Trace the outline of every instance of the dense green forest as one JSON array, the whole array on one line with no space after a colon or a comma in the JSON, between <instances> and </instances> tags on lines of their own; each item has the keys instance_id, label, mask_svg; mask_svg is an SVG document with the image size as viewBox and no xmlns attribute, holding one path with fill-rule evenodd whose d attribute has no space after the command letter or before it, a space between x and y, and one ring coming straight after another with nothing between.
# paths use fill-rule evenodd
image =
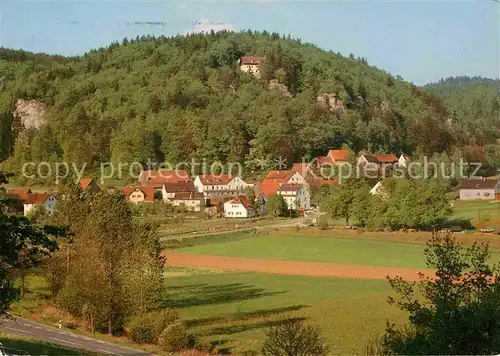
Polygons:
<instances>
[{"instance_id":1,"label":"dense green forest","mask_svg":"<svg viewBox=\"0 0 500 356\"><path fill-rule=\"evenodd\" d=\"M427 85L425 88L429 91L440 96L447 109L449 117L453 120L461 135L475 140L479 144L493 141L500 138L500 80L496 80L479 77L457 77L453 78L446 78L437 83Z\"/></svg>"},{"instance_id":2,"label":"dense green forest","mask_svg":"<svg viewBox=\"0 0 500 356\"><path fill-rule=\"evenodd\" d=\"M251 170L256 159L283 156L290 162L306 155L314 156L325 153L327 149L347 144L355 151L427 154L452 150L457 147L495 143L500 136L499 102L495 86L478 84L451 91L448 81L425 88L420 88L371 65L364 58L346 57L334 52L327 52L313 45L272 33L247 31L239 33L225 32L156 38L147 36L112 44L78 57L68 58L0 49L0 143L0 152L6 169L17 172L25 161L66 161L95 166L107 161L172 162L200 160L244 163ZM46 123L38 129L24 130L17 138L18 130L11 118L18 98L35 99L47 104ZM260 79L239 70L238 59L245 55L265 57ZM339 108L334 110L316 100L323 93L333 94L340 102ZM282 83L281 90L268 88L270 80Z\"/></svg>"}]
</instances>

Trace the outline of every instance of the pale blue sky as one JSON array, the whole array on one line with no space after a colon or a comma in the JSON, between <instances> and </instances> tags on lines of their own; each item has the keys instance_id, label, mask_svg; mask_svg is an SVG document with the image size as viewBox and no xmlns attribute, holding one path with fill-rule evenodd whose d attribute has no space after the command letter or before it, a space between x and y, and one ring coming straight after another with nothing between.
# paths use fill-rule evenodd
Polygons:
<instances>
[{"instance_id":1,"label":"pale blue sky","mask_svg":"<svg viewBox=\"0 0 500 356\"><path fill-rule=\"evenodd\" d=\"M494 0L446 1L318 1L312 2L287 0L275 1L258 0L252 1L142 1L138 0L118 1L31 1L0 0L0 46L32 51L65 54L80 54L90 49L106 45L113 41L142 34L173 35L212 26L227 27L237 30L254 29L272 31L291 35L333 51L367 58L369 63L418 84L424 84L444 77L461 75L499 77L500 37L500 4ZM163 24L137 24L137 22L162 22Z\"/></svg>"}]
</instances>

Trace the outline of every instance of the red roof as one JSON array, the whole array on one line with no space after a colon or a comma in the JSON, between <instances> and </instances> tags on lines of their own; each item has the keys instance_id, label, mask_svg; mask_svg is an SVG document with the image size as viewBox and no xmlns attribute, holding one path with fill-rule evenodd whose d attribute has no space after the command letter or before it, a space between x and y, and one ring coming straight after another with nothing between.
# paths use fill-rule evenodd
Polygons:
<instances>
[{"instance_id":1,"label":"red roof","mask_svg":"<svg viewBox=\"0 0 500 356\"><path fill-rule=\"evenodd\" d=\"M321 156L316 158L316 162L318 166L327 165L332 165L333 163L333 161L331 157L327 156Z\"/></svg>"},{"instance_id":2,"label":"red roof","mask_svg":"<svg viewBox=\"0 0 500 356\"><path fill-rule=\"evenodd\" d=\"M274 179L266 179L261 183L260 184L260 192L265 196L263 197L267 198L271 196L276 195L280 184L281 184L280 180Z\"/></svg>"},{"instance_id":3,"label":"red roof","mask_svg":"<svg viewBox=\"0 0 500 356\"><path fill-rule=\"evenodd\" d=\"M140 187L130 186L127 186L123 187L117 187L117 189L121 191L128 201L130 196L133 192L134 192L138 190L142 192L144 195L144 201L154 201L154 188L152 187Z\"/></svg>"},{"instance_id":4,"label":"red roof","mask_svg":"<svg viewBox=\"0 0 500 356\"><path fill-rule=\"evenodd\" d=\"M292 177L295 172L290 170L273 170L275 171L271 171L266 175L265 180L270 180L268 179L277 180L281 180L282 182L286 181Z\"/></svg>"},{"instance_id":5,"label":"red roof","mask_svg":"<svg viewBox=\"0 0 500 356\"><path fill-rule=\"evenodd\" d=\"M372 156L380 163L393 163L398 162L398 158L395 155L391 154L373 154Z\"/></svg>"},{"instance_id":6,"label":"red roof","mask_svg":"<svg viewBox=\"0 0 500 356\"><path fill-rule=\"evenodd\" d=\"M336 161L345 161L348 157L349 155L349 151L347 150L329 150L328 155L328 156L332 158Z\"/></svg>"},{"instance_id":7,"label":"red roof","mask_svg":"<svg viewBox=\"0 0 500 356\"><path fill-rule=\"evenodd\" d=\"M50 195L51 194L45 193L41 194L28 194L26 198L23 202L25 204L29 204L40 205L44 204L44 203Z\"/></svg>"},{"instance_id":8,"label":"red roof","mask_svg":"<svg viewBox=\"0 0 500 356\"><path fill-rule=\"evenodd\" d=\"M149 170L140 172L139 180L142 185L160 186L165 183L169 183L184 182L191 181L189 174L186 170L170 170L163 169L159 170Z\"/></svg>"},{"instance_id":9,"label":"red roof","mask_svg":"<svg viewBox=\"0 0 500 356\"><path fill-rule=\"evenodd\" d=\"M172 200L199 200L203 198L203 194L196 192L175 192L173 198L169 198Z\"/></svg>"},{"instance_id":10,"label":"red roof","mask_svg":"<svg viewBox=\"0 0 500 356\"><path fill-rule=\"evenodd\" d=\"M281 184L278 189L278 191L282 192L289 191L295 191L293 192L299 191L302 187L302 185L298 184Z\"/></svg>"},{"instance_id":11,"label":"red roof","mask_svg":"<svg viewBox=\"0 0 500 356\"><path fill-rule=\"evenodd\" d=\"M190 182L184 182L166 183L165 182L164 187L167 193L189 192L196 192L196 190L193 181L188 181Z\"/></svg>"},{"instance_id":12,"label":"red roof","mask_svg":"<svg viewBox=\"0 0 500 356\"><path fill-rule=\"evenodd\" d=\"M253 208L250 202L246 196L238 196L236 197L226 203L235 204L240 204L244 206L247 210L252 210Z\"/></svg>"},{"instance_id":13,"label":"red roof","mask_svg":"<svg viewBox=\"0 0 500 356\"><path fill-rule=\"evenodd\" d=\"M227 184L232 180L232 176L230 175L199 175L198 177L203 185L223 185Z\"/></svg>"},{"instance_id":14,"label":"red roof","mask_svg":"<svg viewBox=\"0 0 500 356\"><path fill-rule=\"evenodd\" d=\"M312 166L312 164L310 163L294 163L291 169L289 169L293 172L298 172L302 175L304 176L305 175L311 170Z\"/></svg>"},{"instance_id":15,"label":"red roof","mask_svg":"<svg viewBox=\"0 0 500 356\"><path fill-rule=\"evenodd\" d=\"M23 200L27 199L29 193L30 195L31 191L31 190L28 189L28 190L21 188L12 188L7 190L7 197L10 199Z\"/></svg>"},{"instance_id":16,"label":"red roof","mask_svg":"<svg viewBox=\"0 0 500 356\"><path fill-rule=\"evenodd\" d=\"M88 178L81 178L79 182L80 186L83 190L87 189L87 188L92 181L94 179Z\"/></svg>"},{"instance_id":17,"label":"red roof","mask_svg":"<svg viewBox=\"0 0 500 356\"><path fill-rule=\"evenodd\" d=\"M241 64L245 64L247 65L251 64L253 65L257 65L261 62L265 60L265 57L264 57L245 56L241 57Z\"/></svg>"}]
</instances>

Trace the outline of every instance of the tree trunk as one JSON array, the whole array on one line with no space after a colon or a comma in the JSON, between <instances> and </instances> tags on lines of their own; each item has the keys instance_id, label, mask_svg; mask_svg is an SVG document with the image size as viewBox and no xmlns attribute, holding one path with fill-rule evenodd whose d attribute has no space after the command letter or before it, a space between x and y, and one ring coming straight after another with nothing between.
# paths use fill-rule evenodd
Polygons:
<instances>
[{"instance_id":1,"label":"tree trunk","mask_svg":"<svg viewBox=\"0 0 500 356\"><path fill-rule=\"evenodd\" d=\"M21 270L21 277L20 294L21 298L24 297L25 291L25 274L24 270Z\"/></svg>"},{"instance_id":2,"label":"tree trunk","mask_svg":"<svg viewBox=\"0 0 500 356\"><path fill-rule=\"evenodd\" d=\"M108 318L108 335L111 336L112 336L112 325L111 318Z\"/></svg>"}]
</instances>

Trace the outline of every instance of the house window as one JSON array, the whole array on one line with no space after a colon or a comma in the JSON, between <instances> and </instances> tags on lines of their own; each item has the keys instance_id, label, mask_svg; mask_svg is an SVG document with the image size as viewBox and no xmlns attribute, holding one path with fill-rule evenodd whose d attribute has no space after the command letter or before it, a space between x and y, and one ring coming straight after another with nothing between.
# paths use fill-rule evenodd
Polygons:
<instances>
[{"instance_id":1,"label":"house window","mask_svg":"<svg viewBox=\"0 0 500 356\"><path fill-rule=\"evenodd\" d=\"M489 192L485 192L484 195L486 197L490 196L490 193Z\"/></svg>"},{"instance_id":2,"label":"house window","mask_svg":"<svg viewBox=\"0 0 500 356\"><path fill-rule=\"evenodd\" d=\"M241 215L241 212L236 212L236 215Z\"/></svg>"}]
</instances>

